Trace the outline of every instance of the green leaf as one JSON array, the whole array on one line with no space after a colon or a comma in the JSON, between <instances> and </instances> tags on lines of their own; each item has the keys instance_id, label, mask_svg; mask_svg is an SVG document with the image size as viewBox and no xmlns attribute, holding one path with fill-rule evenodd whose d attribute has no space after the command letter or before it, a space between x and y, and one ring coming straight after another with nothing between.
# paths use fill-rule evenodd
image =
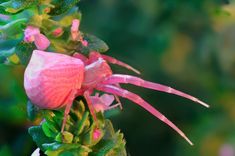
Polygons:
<instances>
[{"instance_id":1,"label":"green leaf","mask_svg":"<svg viewBox=\"0 0 235 156\"><path fill-rule=\"evenodd\" d=\"M27 20L26 18L21 18L23 19L19 19L11 22L5 25L1 26L0 27L0 34L2 39L14 39L14 40L18 38L22 37L23 33L23 25L26 24Z\"/></svg>"},{"instance_id":2,"label":"green leaf","mask_svg":"<svg viewBox=\"0 0 235 156\"><path fill-rule=\"evenodd\" d=\"M86 146L82 146L79 148L70 149L69 151L62 151L60 154L60 156L71 156L69 155L74 156L88 156L88 155L92 150L86 147Z\"/></svg>"},{"instance_id":3,"label":"green leaf","mask_svg":"<svg viewBox=\"0 0 235 156\"><path fill-rule=\"evenodd\" d=\"M63 14L59 16L56 17L56 19L60 19L57 21L59 22L61 26L66 27L67 27L71 26L72 22L74 19L78 19L81 20L81 14L78 10L78 8L72 8L70 11L65 14Z\"/></svg>"},{"instance_id":4,"label":"green leaf","mask_svg":"<svg viewBox=\"0 0 235 156\"><path fill-rule=\"evenodd\" d=\"M54 143L50 144L45 144L42 146L48 150L44 153L47 155L52 156L88 156L88 153L92 151L92 150L85 146L83 146L79 144L63 144Z\"/></svg>"},{"instance_id":5,"label":"green leaf","mask_svg":"<svg viewBox=\"0 0 235 156\"><path fill-rule=\"evenodd\" d=\"M6 9L2 6L0 6L0 14L9 15L13 15L17 13L11 13L4 10Z\"/></svg>"},{"instance_id":6,"label":"green leaf","mask_svg":"<svg viewBox=\"0 0 235 156\"><path fill-rule=\"evenodd\" d=\"M53 111L45 110L44 109L43 116L45 118L47 125L47 126L51 131L55 133L59 133L60 129L60 124L57 124L56 120L55 119L55 115ZM61 119L60 122L61 124Z\"/></svg>"},{"instance_id":7,"label":"green leaf","mask_svg":"<svg viewBox=\"0 0 235 156\"><path fill-rule=\"evenodd\" d=\"M119 132L117 132L114 137L106 140L101 140L93 150L95 151L92 154L92 156L126 156L127 154L125 148L125 141L123 139L123 134L122 134Z\"/></svg>"},{"instance_id":8,"label":"green leaf","mask_svg":"<svg viewBox=\"0 0 235 156\"><path fill-rule=\"evenodd\" d=\"M64 143L72 143L74 137L72 133L65 131L62 133L62 138Z\"/></svg>"},{"instance_id":9,"label":"green leaf","mask_svg":"<svg viewBox=\"0 0 235 156\"><path fill-rule=\"evenodd\" d=\"M35 45L31 43L21 42L18 45L17 43L16 49L16 53L20 60L21 64L26 65L27 65L31 57L33 50L36 49Z\"/></svg>"},{"instance_id":10,"label":"green leaf","mask_svg":"<svg viewBox=\"0 0 235 156\"><path fill-rule=\"evenodd\" d=\"M55 39L51 39L53 40L49 40L51 41L51 45L53 45L53 50L56 51L60 52L65 54L69 52L68 49L69 45L66 41Z\"/></svg>"},{"instance_id":11,"label":"green leaf","mask_svg":"<svg viewBox=\"0 0 235 156\"><path fill-rule=\"evenodd\" d=\"M44 122L42 123L42 127L44 134L48 137L49 137L53 138L57 135L58 131L54 126L53 124L49 124L48 122Z\"/></svg>"},{"instance_id":12,"label":"green leaf","mask_svg":"<svg viewBox=\"0 0 235 156\"><path fill-rule=\"evenodd\" d=\"M44 33L48 34L49 33L53 33L51 32L55 30L55 29L60 27L60 24L56 21L49 19L43 19L42 21L42 25L41 26L43 30Z\"/></svg>"},{"instance_id":13,"label":"green leaf","mask_svg":"<svg viewBox=\"0 0 235 156\"><path fill-rule=\"evenodd\" d=\"M53 0L51 4L55 6L56 7L52 8L49 14L53 16L59 15L64 13L69 10L77 4L80 0Z\"/></svg>"},{"instance_id":14,"label":"green leaf","mask_svg":"<svg viewBox=\"0 0 235 156\"><path fill-rule=\"evenodd\" d=\"M89 115L88 111L87 113L86 111L85 113L80 121L77 123L76 128L75 134L78 136L86 129L90 126Z\"/></svg>"},{"instance_id":15,"label":"green leaf","mask_svg":"<svg viewBox=\"0 0 235 156\"><path fill-rule=\"evenodd\" d=\"M17 13L23 10L24 9L31 7L35 5L38 5L39 4L39 0L11 0L0 4L0 6L4 7L6 9L3 11L7 12L12 13Z\"/></svg>"},{"instance_id":16,"label":"green leaf","mask_svg":"<svg viewBox=\"0 0 235 156\"><path fill-rule=\"evenodd\" d=\"M0 44L1 50L0 48L0 53L4 51L4 50L8 50L13 48L21 41L19 40L0 40Z\"/></svg>"},{"instance_id":17,"label":"green leaf","mask_svg":"<svg viewBox=\"0 0 235 156\"><path fill-rule=\"evenodd\" d=\"M104 135L104 133L102 129L100 128L98 129L96 124L97 123L93 123L93 124L88 133L86 133L83 137L82 144L87 146L90 147L94 146L95 145L101 140ZM99 138L95 139L97 138L94 138L94 134L95 130L98 130L99 130L100 134ZM99 127L101 126L98 126Z\"/></svg>"},{"instance_id":18,"label":"green leaf","mask_svg":"<svg viewBox=\"0 0 235 156\"><path fill-rule=\"evenodd\" d=\"M12 48L8 50L1 50L0 53L0 63L4 63L8 57L12 55L13 53L14 55L15 49L16 48Z\"/></svg>"},{"instance_id":19,"label":"green leaf","mask_svg":"<svg viewBox=\"0 0 235 156\"><path fill-rule=\"evenodd\" d=\"M123 138L123 134L119 132L119 131L115 133L114 129L112 125L111 121L107 120L105 122L105 134L102 140L93 148L94 152L93 154L92 152L92 156L114 156L112 155L119 156L124 156L128 155L126 153L125 146L125 142Z\"/></svg>"},{"instance_id":20,"label":"green leaf","mask_svg":"<svg viewBox=\"0 0 235 156\"><path fill-rule=\"evenodd\" d=\"M84 34L84 39L88 41L88 47L84 47L83 46L84 50L87 48L90 50L88 51L96 51L102 53L102 52L106 52L109 48L107 44L103 41L97 37L93 35L88 34Z\"/></svg>"},{"instance_id":21,"label":"green leaf","mask_svg":"<svg viewBox=\"0 0 235 156\"><path fill-rule=\"evenodd\" d=\"M36 119L36 117L38 117L40 111L38 107L33 104L32 104L30 100L28 100L27 105L27 110L28 118L32 121Z\"/></svg>"},{"instance_id":22,"label":"green leaf","mask_svg":"<svg viewBox=\"0 0 235 156\"><path fill-rule=\"evenodd\" d=\"M40 149L44 151L44 149L42 145L43 144L48 143L52 143L53 141L53 139L52 138L48 138L44 133L41 126L32 126L34 127L30 127L28 131L30 135L31 135L34 141Z\"/></svg>"},{"instance_id":23,"label":"green leaf","mask_svg":"<svg viewBox=\"0 0 235 156\"><path fill-rule=\"evenodd\" d=\"M106 120L105 123L105 130L106 132L104 136L104 139L108 139L113 137L114 135L115 137L115 131L112 124L110 120Z\"/></svg>"},{"instance_id":24,"label":"green leaf","mask_svg":"<svg viewBox=\"0 0 235 156\"><path fill-rule=\"evenodd\" d=\"M42 145L44 149L46 149L52 151L61 150L59 149L67 150L77 148L79 148L83 146L80 144L67 144L59 143L53 142L55 143L46 143Z\"/></svg>"},{"instance_id":25,"label":"green leaf","mask_svg":"<svg viewBox=\"0 0 235 156\"><path fill-rule=\"evenodd\" d=\"M16 48L15 47L19 44L22 39L23 35L23 26L27 21L27 19L23 18L11 22L2 26L0 26L0 36L2 40L0 40L0 45L1 49L0 54L0 60L2 61L4 60L15 52L17 52L18 49Z\"/></svg>"},{"instance_id":26,"label":"green leaf","mask_svg":"<svg viewBox=\"0 0 235 156\"><path fill-rule=\"evenodd\" d=\"M74 138L73 134L67 131L62 132L64 133L60 133L56 136L55 140L59 142L68 143L72 143L72 142Z\"/></svg>"},{"instance_id":27,"label":"green leaf","mask_svg":"<svg viewBox=\"0 0 235 156\"><path fill-rule=\"evenodd\" d=\"M55 124L53 125L56 125L58 129L60 129L62 125L62 121L64 116L64 112L63 112L56 110L54 112L53 110L54 116L52 116L53 121Z\"/></svg>"},{"instance_id":28,"label":"green leaf","mask_svg":"<svg viewBox=\"0 0 235 156\"><path fill-rule=\"evenodd\" d=\"M125 156L127 155L125 147L125 143L126 144L124 140L123 139L123 134L122 134L119 132L117 132L115 138L116 139L115 146L111 149L113 150L109 150L106 154L106 156L115 156L113 155L118 156Z\"/></svg>"},{"instance_id":29,"label":"green leaf","mask_svg":"<svg viewBox=\"0 0 235 156\"><path fill-rule=\"evenodd\" d=\"M45 18L48 18L47 15L43 14L43 15L36 14L32 16L31 16L27 24L28 25L30 25L40 28L42 24L42 20Z\"/></svg>"},{"instance_id":30,"label":"green leaf","mask_svg":"<svg viewBox=\"0 0 235 156\"><path fill-rule=\"evenodd\" d=\"M63 144L61 143L54 142L52 143L44 143L42 146L43 148L50 151L54 151L57 150L62 147Z\"/></svg>"},{"instance_id":31,"label":"green leaf","mask_svg":"<svg viewBox=\"0 0 235 156\"><path fill-rule=\"evenodd\" d=\"M1 3L9 1L10 0L1 0Z\"/></svg>"}]
</instances>

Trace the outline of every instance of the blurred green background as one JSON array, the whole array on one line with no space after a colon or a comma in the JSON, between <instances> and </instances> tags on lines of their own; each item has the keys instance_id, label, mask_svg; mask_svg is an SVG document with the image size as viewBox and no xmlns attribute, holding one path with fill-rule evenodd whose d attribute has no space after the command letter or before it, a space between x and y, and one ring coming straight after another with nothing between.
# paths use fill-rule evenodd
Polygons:
<instances>
[{"instance_id":1,"label":"blurred green background","mask_svg":"<svg viewBox=\"0 0 235 156\"><path fill-rule=\"evenodd\" d=\"M95 35L104 40L109 45L110 49L106 54L117 58L133 66L142 72L140 77L151 81L161 83L186 92L210 104L211 108L207 109L195 103L177 96L166 94L129 85L122 86L140 95L156 108L164 114L186 133L195 145L192 147L175 132L170 128L135 104L125 99L121 99L124 109L121 113L111 117L116 129L121 129L125 136L127 143L127 151L133 156L235 156L235 150L235 28L235 2L223 0L208 0L204 1L196 0L83 0L79 5L83 15L81 30ZM26 105L27 100L23 88L23 67L17 66L5 66L1 65L0 72L0 155L29 155L36 147L27 132L27 128L32 124L27 120ZM134 74L116 66L112 66L115 73Z\"/></svg>"}]
</instances>

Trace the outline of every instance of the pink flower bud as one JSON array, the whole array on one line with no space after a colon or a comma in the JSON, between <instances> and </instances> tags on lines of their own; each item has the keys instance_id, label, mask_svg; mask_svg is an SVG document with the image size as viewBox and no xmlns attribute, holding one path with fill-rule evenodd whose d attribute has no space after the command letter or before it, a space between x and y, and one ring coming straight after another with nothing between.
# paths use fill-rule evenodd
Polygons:
<instances>
[{"instance_id":1,"label":"pink flower bud","mask_svg":"<svg viewBox=\"0 0 235 156\"><path fill-rule=\"evenodd\" d=\"M27 26L27 27L24 32L24 41L27 42L33 42L35 40L34 36L38 34L40 34L40 32L39 28L31 26Z\"/></svg>"},{"instance_id":2,"label":"pink flower bud","mask_svg":"<svg viewBox=\"0 0 235 156\"><path fill-rule=\"evenodd\" d=\"M48 48L50 44L50 42L47 38L47 37L42 34L38 34L36 35L35 36L35 44L37 48L37 49L42 50L44 50Z\"/></svg>"},{"instance_id":3,"label":"pink flower bud","mask_svg":"<svg viewBox=\"0 0 235 156\"><path fill-rule=\"evenodd\" d=\"M79 31L80 21L78 19L74 19L72 22L71 31L71 36L73 41L77 40L79 37Z\"/></svg>"},{"instance_id":4,"label":"pink flower bud","mask_svg":"<svg viewBox=\"0 0 235 156\"><path fill-rule=\"evenodd\" d=\"M88 45L88 41L84 40L81 41L82 45L87 47Z\"/></svg>"},{"instance_id":5,"label":"pink flower bud","mask_svg":"<svg viewBox=\"0 0 235 156\"><path fill-rule=\"evenodd\" d=\"M44 13L48 13L52 10L48 7L44 9Z\"/></svg>"},{"instance_id":6,"label":"pink flower bud","mask_svg":"<svg viewBox=\"0 0 235 156\"><path fill-rule=\"evenodd\" d=\"M35 40L34 36L25 36L24 39L25 42L30 43L34 41Z\"/></svg>"},{"instance_id":7,"label":"pink flower bud","mask_svg":"<svg viewBox=\"0 0 235 156\"><path fill-rule=\"evenodd\" d=\"M74 19L72 22L72 23L71 31L75 32L73 31L78 31L79 30L80 22L78 19Z\"/></svg>"},{"instance_id":8,"label":"pink flower bud","mask_svg":"<svg viewBox=\"0 0 235 156\"><path fill-rule=\"evenodd\" d=\"M99 129L95 129L93 133L93 137L95 140L99 139L101 135L101 131Z\"/></svg>"},{"instance_id":9,"label":"pink flower bud","mask_svg":"<svg viewBox=\"0 0 235 156\"><path fill-rule=\"evenodd\" d=\"M57 37L61 35L62 35L63 31L64 30L60 27L58 28L57 28L52 32L53 36Z\"/></svg>"}]
</instances>

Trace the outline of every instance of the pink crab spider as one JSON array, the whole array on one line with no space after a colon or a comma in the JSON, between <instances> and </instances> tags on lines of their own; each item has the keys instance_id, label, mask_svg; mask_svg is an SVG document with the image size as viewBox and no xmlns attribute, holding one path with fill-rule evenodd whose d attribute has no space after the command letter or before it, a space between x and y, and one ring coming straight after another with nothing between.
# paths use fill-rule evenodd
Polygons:
<instances>
[{"instance_id":1,"label":"pink crab spider","mask_svg":"<svg viewBox=\"0 0 235 156\"><path fill-rule=\"evenodd\" d=\"M30 61L25 71L24 80L24 86L29 99L36 105L42 108L49 109L56 109L65 107L64 119L62 125L61 131L63 131L66 122L66 118L69 112L75 97L80 96L84 96L86 100L91 113L96 122L95 110L92 103L95 98L91 96L94 90L102 91L114 95L129 99L146 110L153 115L171 127L192 145L192 143L181 130L156 109L138 95L122 88L118 84L124 83L128 83L139 86L184 97L200 104L206 107L210 107L208 105L194 97L167 86L147 81L134 76L118 74L113 74L113 73L108 63L116 64L139 73L139 72L130 66L109 56L103 55L97 52L90 52L89 57L88 58L81 54L76 53L73 57L62 54L41 51L39 50L34 50Z\"/></svg>"}]
</instances>

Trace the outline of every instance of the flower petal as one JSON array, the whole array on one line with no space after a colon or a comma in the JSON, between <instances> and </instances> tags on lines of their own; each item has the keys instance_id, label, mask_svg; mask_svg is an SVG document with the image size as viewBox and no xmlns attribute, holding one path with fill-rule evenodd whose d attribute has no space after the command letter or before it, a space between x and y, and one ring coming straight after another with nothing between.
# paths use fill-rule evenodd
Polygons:
<instances>
[{"instance_id":1,"label":"flower petal","mask_svg":"<svg viewBox=\"0 0 235 156\"><path fill-rule=\"evenodd\" d=\"M37 49L42 50L44 50L48 48L50 44L50 42L47 38L47 37L42 34L38 34L36 35L35 36L35 44L37 48Z\"/></svg>"}]
</instances>

